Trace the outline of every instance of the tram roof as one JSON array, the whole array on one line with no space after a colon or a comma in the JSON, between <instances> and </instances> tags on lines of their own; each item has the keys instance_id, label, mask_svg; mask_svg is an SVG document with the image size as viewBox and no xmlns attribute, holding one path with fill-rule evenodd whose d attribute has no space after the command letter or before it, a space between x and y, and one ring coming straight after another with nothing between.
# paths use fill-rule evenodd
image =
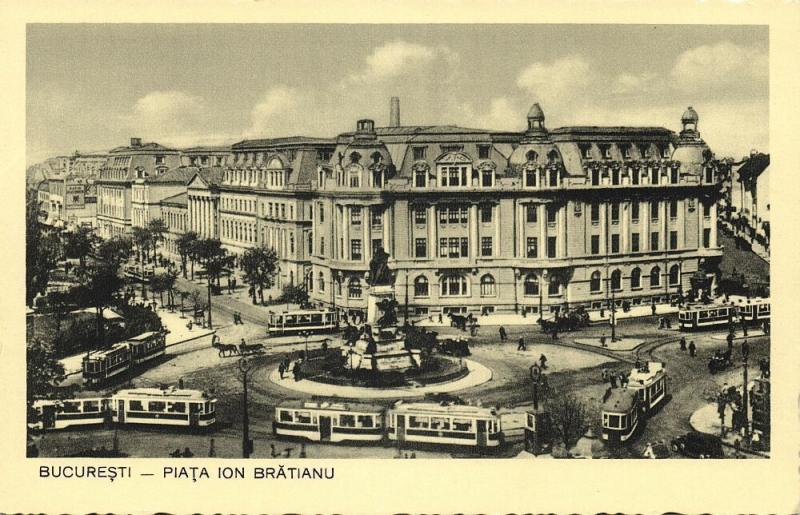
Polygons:
<instances>
[{"instance_id":1,"label":"tram roof","mask_svg":"<svg viewBox=\"0 0 800 515\"><path fill-rule=\"evenodd\" d=\"M394 410L400 412L418 412L431 414L471 416L476 416L493 417L497 415L495 408L483 407L470 405L446 404L423 402L405 402L401 401L394 405Z\"/></svg>"},{"instance_id":2,"label":"tram roof","mask_svg":"<svg viewBox=\"0 0 800 515\"><path fill-rule=\"evenodd\" d=\"M272 313L278 315L298 315L319 314L332 313L332 310L291 310L293 311L288 311Z\"/></svg>"},{"instance_id":3,"label":"tram roof","mask_svg":"<svg viewBox=\"0 0 800 515\"><path fill-rule=\"evenodd\" d=\"M629 376L629 386L636 386L635 382L644 385L649 384L665 374L665 367L663 363L659 362L648 362L645 367L632 369Z\"/></svg>"},{"instance_id":4,"label":"tram roof","mask_svg":"<svg viewBox=\"0 0 800 515\"><path fill-rule=\"evenodd\" d=\"M149 398L158 399L191 400L204 401L215 400L205 392L200 390L181 389L171 388L166 389L152 388L140 388L136 389L120 390L113 397Z\"/></svg>"},{"instance_id":5,"label":"tram roof","mask_svg":"<svg viewBox=\"0 0 800 515\"><path fill-rule=\"evenodd\" d=\"M89 356L90 359L96 359L101 358L107 355L125 348L126 350L127 346L125 342L121 342L113 345L110 348L106 349L90 351Z\"/></svg>"},{"instance_id":6,"label":"tram roof","mask_svg":"<svg viewBox=\"0 0 800 515\"><path fill-rule=\"evenodd\" d=\"M317 409L333 411L354 412L367 412L374 413L381 412L386 408L380 405L364 403L345 403L341 402L317 401L288 400L278 404L276 408L307 409Z\"/></svg>"},{"instance_id":7,"label":"tram roof","mask_svg":"<svg viewBox=\"0 0 800 515\"><path fill-rule=\"evenodd\" d=\"M141 341L146 340L157 334L157 332L153 331L149 331L130 338L129 337L129 341Z\"/></svg>"},{"instance_id":8,"label":"tram roof","mask_svg":"<svg viewBox=\"0 0 800 515\"><path fill-rule=\"evenodd\" d=\"M611 393L603 404L603 411L614 413L626 413L631 411L634 407L636 402L637 396L636 392L632 390L623 388L619 388L615 389L612 389Z\"/></svg>"}]
</instances>

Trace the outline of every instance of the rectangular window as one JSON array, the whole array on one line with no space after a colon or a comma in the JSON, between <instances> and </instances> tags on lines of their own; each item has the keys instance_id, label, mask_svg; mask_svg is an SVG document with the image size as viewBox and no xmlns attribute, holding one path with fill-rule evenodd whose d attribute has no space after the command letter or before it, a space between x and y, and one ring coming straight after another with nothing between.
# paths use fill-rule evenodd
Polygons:
<instances>
[{"instance_id":1,"label":"rectangular window","mask_svg":"<svg viewBox=\"0 0 800 515\"><path fill-rule=\"evenodd\" d=\"M640 206L638 202L632 202L630 206L631 210L631 218L633 223L637 223L639 220L639 214Z\"/></svg>"},{"instance_id":2,"label":"rectangular window","mask_svg":"<svg viewBox=\"0 0 800 515\"><path fill-rule=\"evenodd\" d=\"M655 221L659 219L659 206L657 201L652 201L650 204L650 216L651 220Z\"/></svg>"},{"instance_id":3,"label":"rectangular window","mask_svg":"<svg viewBox=\"0 0 800 515\"><path fill-rule=\"evenodd\" d=\"M670 219L676 219L678 215L678 202L674 200L670 202L669 207L670 215L669 213Z\"/></svg>"},{"instance_id":4,"label":"rectangular window","mask_svg":"<svg viewBox=\"0 0 800 515\"><path fill-rule=\"evenodd\" d=\"M651 242L650 249L651 251L655 251L659 250L659 244L660 236L659 232L652 232L651 235Z\"/></svg>"},{"instance_id":5,"label":"rectangular window","mask_svg":"<svg viewBox=\"0 0 800 515\"><path fill-rule=\"evenodd\" d=\"M440 224L447 224L448 222L448 211L450 211L446 208L440 207L438 208L439 216L439 220Z\"/></svg>"},{"instance_id":6,"label":"rectangular window","mask_svg":"<svg viewBox=\"0 0 800 515\"><path fill-rule=\"evenodd\" d=\"M492 237L481 237L481 257L491 257L493 253L492 242Z\"/></svg>"},{"instance_id":7,"label":"rectangular window","mask_svg":"<svg viewBox=\"0 0 800 515\"><path fill-rule=\"evenodd\" d=\"M424 169L419 169L414 171L415 183L415 187L427 187L427 171Z\"/></svg>"},{"instance_id":8,"label":"rectangular window","mask_svg":"<svg viewBox=\"0 0 800 515\"><path fill-rule=\"evenodd\" d=\"M537 206L529 203L526 207L526 223L537 223Z\"/></svg>"},{"instance_id":9,"label":"rectangular window","mask_svg":"<svg viewBox=\"0 0 800 515\"><path fill-rule=\"evenodd\" d=\"M678 232L676 231L670 231L669 236L669 249L674 250L678 248Z\"/></svg>"},{"instance_id":10,"label":"rectangular window","mask_svg":"<svg viewBox=\"0 0 800 515\"><path fill-rule=\"evenodd\" d=\"M362 257L362 243L360 239L352 239L351 242L351 260L360 260Z\"/></svg>"},{"instance_id":11,"label":"rectangular window","mask_svg":"<svg viewBox=\"0 0 800 515\"><path fill-rule=\"evenodd\" d=\"M612 224L619 223L620 209L619 203L615 202L611 203L611 222Z\"/></svg>"},{"instance_id":12,"label":"rectangular window","mask_svg":"<svg viewBox=\"0 0 800 515\"><path fill-rule=\"evenodd\" d=\"M322 223L323 223L325 219L324 212L324 205L323 203L319 203L318 207L319 215L319 222Z\"/></svg>"},{"instance_id":13,"label":"rectangular window","mask_svg":"<svg viewBox=\"0 0 800 515\"><path fill-rule=\"evenodd\" d=\"M321 236L320 238L320 242L319 249L320 255L324 255L325 251L325 240L324 236ZM309 250L313 250L313 247L312 249ZM312 253L313 255L313 252L309 252Z\"/></svg>"},{"instance_id":14,"label":"rectangular window","mask_svg":"<svg viewBox=\"0 0 800 515\"><path fill-rule=\"evenodd\" d=\"M598 255L600 252L600 236L598 235L592 235L591 238L591 254L594 255Z\"/></svg>"},{"instance_id":15,"label":"rectangular window","mask_svg":"<svg viewBox=\"0 0 800 515\"><path fill-rule=\"evenodd\" d=\"M371 218L371 227L381 227L383 221L382 216L383 212L381 208L377 207L370 208Z\"/></svg>"},{"instance_id":16,"label":"rectangular window","mask_svg":"<svg viewBox=\"0 0 800 515\"><path fill-rule=\"evenodd\" d=\"M612 234L611 237L611 253L616 254L620 252L620 235L618 234Z\"/></svg>"},{"instance_id":17,"label":"rectangular window","mask_svg":"<svg viewBox=\"0 0 800 515\"><path fill-rule=\"evenodd\" d=\"M547 209L547 221L550 225L556 222L557 212L558 214L558 209L552 206L548 206Z\"/></svg>"},{"instance_id":18,"label":"rectangular window","mask_svg":"<svg viewBox=\"0 0 800 515\"><path fill-rule=\"evenodd\" d=\"M427 210L423 207L417 207L414 211L414 220L415 224L426 224L427 220Z\"/></svg>"},{"instance_id":19,"label":"rectangular window","mask_svg":"<svg viewBox=\"0 0 800 515\"><path fill-rule=\"evenodd\" d=\"M379 249L383 248L383 239L381 238L373 238L372 241L372 247L371 245L373 256L377 253Z\"/></svg>"},{"instance_id":20,"label":"rectangular window","mask_svg":"<svg viewBox=\"0 0 800 515\"><path fill-rule=\"evenodd\" d=\"M479 159L488 159L489 157L490 149L490 145L478 145L478 155Z\"/></svg>"},{"instance_id":21,"label":"rectangular window","mask_svg":"<svg viewBox=\"0 0 800 515\"><path fill-rule=\"evenodd\" d=\"M528 237L526 244L526 256L529 258L534 258L538 257L538 242L536 237Z\"/></svg>"},{"instance_id":22,"label":"rectangular window","mask_svg":"<svg viewBox=\"0 0 800 515\"><path fill-rule=\"evenodd\" d=\"M361 213L361 209L359 208L351 208L350 214L351 222L352 225L360 225L362 220Z\"/></svg>"},{"instance_id":23,"label":"rectangular window","mask_svg":"<svg viewBox=\"0 0 800 515\"><path fill-rule=\"evenodd\" d=\"M456 258L460 257L460 253L459 238L452 237L448 239L448 256L451 258Z\"/></svg>"},{"instance_id":24,"label":"rectangular window","mask_svg":"<svg viewBox=\"0 0 800 515\"><path fill-rule=\"evenodd\" d=\"M557 237L553 236L549 236L547 239L547 250L548 258L555 258L556 256L557 241Z\"/></svg>"},{"instance_id":25,"label":"rectangular window","mask_svg":"<svg viewBox=\"0 0 800 515\"><path fill-rule=\"evenodd\" d=\"M599 223L600 217L600 213L599 204L597 203L592 203L591 206L590 210L591 216L591 222L597 224L595 223Z\"/></svg>"},{"instance_id":26,"label":"rectangular window","mask_svg":"<svg viewBox=\"0 0 800 515\"><path fill-rule=\"evenodd\" d=\"M703 206L703 217L705 218L709 218L711 213L711 205L709 204L704 203Z\"/></svg>"},{"instance_id":27,"label":"rectangular window","mask_svg":"<svg viewBox=\"0 0 800 515\"><path fill-rule=\"evenodd\" d=\"M418 258L423 258L427 257L427 238L415 238L415 256Z\"/></svg>"},{"instance_id":28,"label":"rectangular window","mask_svg":"<svg viewBox=\"0 0 800 515\"><path fill-rule=\"evenodd\" d=\"M440 251L439 253L440 257L447 257L448 253L448 239L446 238L440 238Z\"/></svg>"},{"instance_id":29,"label":"rectangular window","mask_svg":"<svg viewBox=\"0 0 800 515\"><path fill-rule=\"evenodd\" d=\"M704 228L703 231L703 247L705 248L709 248L710 246L711 229L709 228Z\"/></svg>"},{"instance_id":30,"label":"rectangular window","mask_svg":"<svg viewBox=\"0 0 800 515\"><path fill-rule=\"evenodd\" d=\"M413 147L413 159L416 160L424 160L426 156L426 147L422 146L424 147Z\"/></svg>"},{"instance_id":31,"label":"rectangular window","mask_svg":"<svg viewBox=\"0 0 800 515\"><path fill-rule=\"evenodd\" d=\"M639 233L632 233L631 236L631 252L639 252L640 250L640 237Z\"/></svg>"},{"instance_id":32,"label":"rectangular window","mask_svg":"<svg viewBox=\"0 0 800 515\"><path fill-rule=\"evenodd\" d=\"M491 170L485 170L481 172L481 187L490 187L494 186L494 172Z\"/></svg>"},{"instance_id":33,"label":"rectangular window","mask_svg":"<svg viewBox=\"0 0 800 515\"><path fill-rule=\"evenodd\" d=\"M463 237L461 238L460 239L460 245L461 257L468 257L469 253L469 251L468 238L464 237Z\"/></svg>"},{"instance_id":34,"label":"rectangular window","mask_svg":"<svg viewBox=\"0 0 800 515\"><path fill-rule=\"evenodd\" d=\"M492 206L483 206L480 208L481 218L481 223L492 223L492 213L493 209Z\"/></svg>"}]
</instances>

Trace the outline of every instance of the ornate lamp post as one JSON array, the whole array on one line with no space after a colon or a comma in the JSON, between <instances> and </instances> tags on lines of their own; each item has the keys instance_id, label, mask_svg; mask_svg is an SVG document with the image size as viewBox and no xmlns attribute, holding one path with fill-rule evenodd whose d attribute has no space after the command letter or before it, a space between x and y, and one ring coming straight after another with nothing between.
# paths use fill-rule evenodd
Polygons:
<instances>
[{"instance_id":1,"label":"ornate lamp post","mask_svg":"<svg viewBox=\"0 0 800 515\"><path fill-rule=\"evenodd\" d=\"M249 458L253 450L253 443L249 436L249 423L248 400L248 375L252 368L252 362L246 357L239 358L238 365L239 371L241 372L243 384L243 401L242 408L243 412L242 417L243 424L242 443L242 454L243 458Z\"/></svg>"},{"instance_id":2,"label":"ornate lamp post","mask_svg":"<svg viewBox=\"0 0 800 515\"><path fill-rule=\"evenodd\" d=\"M304 338L305 348L305 360L309 359L309 355L308 354L309 351L308 346L308 339L310 336L310 331L303 331L299 334Z\"/></svg>"},{"instance_id":3,"label":"ornate lamp post","mask_svg":"<svg viewBox=\"0 0 800 515\"><path fill-rule=\"evenodd\" d=\"M541 278L542 276L541 284L539 284L539 321L541 322L543 319L543 289L547 281L548 273L547 269L542 270Z\"/></svg>"}]
</instances>

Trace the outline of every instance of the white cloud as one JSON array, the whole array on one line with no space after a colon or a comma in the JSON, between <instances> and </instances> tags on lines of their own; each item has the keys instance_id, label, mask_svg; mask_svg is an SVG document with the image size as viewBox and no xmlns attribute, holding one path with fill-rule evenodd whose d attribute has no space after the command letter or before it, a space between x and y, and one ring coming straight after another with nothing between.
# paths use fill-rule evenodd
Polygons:
<instances>
[{"instance_id":1,"label":"white cloud","mask_svg":"<svg viewBox=\"0 0 800 515\"><path fill-rule=\"evenodd\" d=\"M755 93L767 94L768 72L768 55L766 51L737 45L727 40L711 45L704 45L686 51L679 55L670 73L676 87L683 92L719 98L721 96L743 96Z\"/></svg>"},{"instance_id":2,"label":"white cloud","mask_svg":"<svg viewBox=\"0 0 800 515\"><path fill-rule=\"evenodd\" d=\"M642 93L651 90L656 83L657 74L650 72L644 72L640 74L622 73L615 78L611 89L612 93L619 94L629 94Z\"/></svg>"},{"instance_id":3,"label":"white cloud","mask_svg":"<svg viewBox=\"0 0 800 515\"><path fill-rule=\"evenodd\" d=\"M441 57L452 63L458 57L445 47L431 47L400 40L396 40L375 48L371 54L366 58L365 68L362 72L354 74L349 77L349 82L374 82L396 77L407 72L431 63Z\"/></svg>"},{"instance_id":4,"label":"white cloud","mask_svg":"<svg viewBox=\"0 0 800 515\"><path fill-rule=\"evenodd\" d=\"M291 121L292 117L296 118L299 113L301 94L299 90L283 86L275 86L264 93L250 113L251 125L245 132L244 136L250 138L262 137L266 135L281 133L281 129L285 132L288 127L295 125Z\"/></svg>"},{"instance_id":5,"label":"white cloud","mask_svg":"<svg viewBox=\"0 0 800 515\"><path fill-rule=\"evenodd\" d=\"M175 126L195 118L202 113L206 106L204 98L181 91L154 91L137 100L133 109L133 120L146 126L157 126L162 125Z\"/></svg>"},{"instance_id":6,"label":"white cloud","mask_svg":"<svg viewBox=\"0 0 800 515\"><path fill-rule=\"evenodd\" d=\"M574 98L584 92L590 82L590 65L582 56L573 55L558 59L550 63L538 62L532 64L523 69L517 79L517 86L529 93L536 101L550 103L562 103L570 98Z\"/></svg>"},{"instance_id":7,"label":"white cloud","mask_svg":"<svg viewBox=\"0 0 800 515\"><path fill-rule=\"evenodd\" d=\"M518 102L506 97L498 97L492 99L489 104L489 108L486 113L476 116L474 125L479 128L484 128L498 130L519 130L524 123L525 110L521 108Z\"/></svg>"}]
</instances>

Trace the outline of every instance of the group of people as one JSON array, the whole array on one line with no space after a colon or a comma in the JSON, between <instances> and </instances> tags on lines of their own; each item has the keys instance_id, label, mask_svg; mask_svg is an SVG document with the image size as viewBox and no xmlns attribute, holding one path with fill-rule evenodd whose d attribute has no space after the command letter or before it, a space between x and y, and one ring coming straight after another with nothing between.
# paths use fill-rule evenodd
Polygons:
<instances>
[{"instance_id":1,"label":"group of people","mask_svg":"<svg viewBox=\"0 0 800 515\"><path fill-rule=\"evenodd\" d=\"M236 310L233 314L233 319L234 325L244 325L244 323L241 316L241 313L237 311Z\"/></svg>"},{"instance_id":2,"label":"group of people","mask_svg":"<svg viewBox=\"0 0 800 515\"><path fill-rule=\"evenodd\" d=\"M680 340L680 351L688 351L691 358L696 356L696 346L693 340L689 341L688 346L687 345L687 341L685 337L686 336L682 336Z\"/></svg>"},{"instance_id":3,"label":"group of people","mask_svg":"<svg viewBox=\"0 0 800 515\"><path fill-rule=\"evenodd\" d=\"M278 369L280 376L280 380L284 379L285 374L292 374L295 381L300 381L300 365L301 361L300 359L293 361L287 356L281 360L279 364Z\"/></svg>"},{"instance_id":4,"label":"group of people","mask_svg":"<svg viewBox=\"0 0 800 515\"><path fill-rule=\"evenodd\" d=\"M603 383L609 383L611 388L617 388L617 385L622 388L626 387L628 383L628 377L625 373L621 371L617 373L604 368L601 373L601 378Z\"/></svg>"}]
</instances>

